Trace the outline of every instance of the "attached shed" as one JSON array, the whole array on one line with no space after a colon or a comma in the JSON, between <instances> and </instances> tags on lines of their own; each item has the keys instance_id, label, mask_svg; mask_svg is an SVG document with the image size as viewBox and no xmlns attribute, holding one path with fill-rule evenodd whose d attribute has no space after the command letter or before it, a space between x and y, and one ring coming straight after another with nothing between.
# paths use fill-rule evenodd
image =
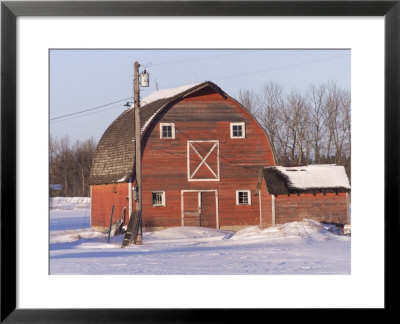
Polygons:
<instances>
[{"instance_id":1,"label":"attached shed","mask_svg":"<svg viewBox=\"0 0 400 324\"><path fill-rule=\"evenodd\" d=\"M265 166L275 166L274 157L266 134L261 126L243 106L211 81L172 89L158 91L141 100L142 168L142 214L144 230L152 230L177 226L200 226L233 230L252 225L271 225L272 213L270 196L264 188L263 199L255 195L255 189L260 169ZM103 230L108 226L112 207L117 218L126 209L126 224L135 208L132 190L135 186L134 146L135 140L134 109L129 108L120 115L107 129L100 140L94 156L90 177L92 202L91 217L91 227Z\"/></svg>"},{"instance_id":2,"label":"attached shed","mask_svg":"<svg viewBox=\"0 0 400 324\"><path fill-rule=\"evenodd\" d=\"M350 193L351 189L349 181L343 166L331 165L308 165L310 166L286 167L276 166L263 168L259 178L257 190L266 187L271 199L272 215L272 224L279 224L306 219L313 219L317 221L324 222L342 224L350 224L349 205Z\"/></svg>"}]
</instances>

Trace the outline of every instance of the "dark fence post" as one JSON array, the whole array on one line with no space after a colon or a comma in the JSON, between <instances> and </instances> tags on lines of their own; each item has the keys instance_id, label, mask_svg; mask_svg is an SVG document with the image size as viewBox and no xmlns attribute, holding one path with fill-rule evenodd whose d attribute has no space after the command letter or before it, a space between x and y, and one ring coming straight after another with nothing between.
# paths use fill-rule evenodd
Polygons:
<instances>
[{"instance_id":1,"label":"dark fence post","mask_svg":"<svg viewBox=\"0 0 400 324\"><path fill-rule=\"evenodd\" d=\"M113 204L110 218L110 222L108 236L108 243L110 242L110 238L112 223L113 214L114 210L114 206Z\"/></svg>"}]
</instances>

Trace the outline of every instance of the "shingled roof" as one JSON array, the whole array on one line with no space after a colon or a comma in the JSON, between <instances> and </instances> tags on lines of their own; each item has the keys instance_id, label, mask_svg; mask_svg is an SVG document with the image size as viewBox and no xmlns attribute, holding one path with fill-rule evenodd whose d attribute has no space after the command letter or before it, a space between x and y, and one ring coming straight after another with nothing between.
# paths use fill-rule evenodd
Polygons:
<instances>
[{"instance_id":1,"label":"shingled roof","mask_svg":"<svg viewBox=\"0 0 400 324\"><path fill-rule=\"evenodd\" d=\"M349 192L351 189L349 181L343 166L331 165L308 165L310 166L286 167L279 166L271 167L262 168L262 175L264 178L269 193L274 195L308 193L328 193Z\"/></svg>"},{"instance_id":2,"label":"shingled roof","mask_svg":"<svg viewBox=\"0 0 400 324\"><path fill-rule=\"evenodd\" d=\"M135 127L134 120L134 109L131 107L124 111L107 129L104 133L98 144L92 163L89 183L93 185L100 184L107 184L123 182L127 182L133 173L135 153L134 152ZM143 136L156 116L165 108L189 95L206 87L210 87L224 96L227 96L219 87L210 81L184 86L178 88L158 91L141 100L141 123L142 127L141 132Z\"/></svg>"}]
</instances>

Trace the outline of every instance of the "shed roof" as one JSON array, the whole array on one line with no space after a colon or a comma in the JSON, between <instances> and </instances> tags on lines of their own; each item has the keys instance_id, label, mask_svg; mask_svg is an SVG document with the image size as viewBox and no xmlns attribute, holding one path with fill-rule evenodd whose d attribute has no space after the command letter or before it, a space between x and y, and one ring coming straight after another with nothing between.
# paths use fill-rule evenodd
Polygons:
<instances>
[{"instance_id":1,"label":"shed roof","mask_svg":"<svg viewBox=\"0 0 400 324\"><path fill-rule=\"evenodd\" d=\"M343 192L347 192L351 190L350 184L344 168L343 166L333 165L307 165L309 166L287 167L277 166L271 167L267 167L262 170L262 174L265 180L268 191L271 194L278 195L296 193L310 193Z\"/></svg>"},{"instance_id":2,"label":"shed roof","mask_svg":"<svg viewBox=\"0 0 400 324\"><path fill-rule=\"evenodd\" d=\"M107 129L104 133L98 144L92 163L89 183L93 185L98 184L106 184L122 182L126 182L133 173L135 156L134 149L135 132L134 113L133 107L130 107L121 114ZM171 104L176 102L195 92L207 87L211 87L217 92L224 96L228 96L219 87L210 81L188 85L172 89L157 91L142 99L141 100L141 128L142 138L149 127L151 123L160 112Z\"/></svg>"}]
</instances>

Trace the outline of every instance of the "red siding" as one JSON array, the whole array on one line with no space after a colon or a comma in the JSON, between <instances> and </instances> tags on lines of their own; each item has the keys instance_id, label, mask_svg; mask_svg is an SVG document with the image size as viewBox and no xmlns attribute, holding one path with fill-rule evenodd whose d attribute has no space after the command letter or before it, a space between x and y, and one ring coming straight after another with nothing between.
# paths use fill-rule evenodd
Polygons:
<instances>
[{"instance_id":1,"label":"red siding","mask_svg":"<svg viewBox=\"0 0 400 324\"><path fill-rule=\"evenodd\" d=\"M204 190L216 190L218 198L218 216L220 228L231 228L237 226L260 225L260 209L258 196L254 196L260 167L274 165L273 156L266 136L259 124L234 100L226 98L207 89L197 93L193 96L184 99L163 112L153 123L143 139L142 172L143 202L143 226L147 228L181 226L182 218L182 190L195 190L202 191L206 226L216 227L216 222L211 214L216 212L214 192L205 193ZM188 141L199 141L219 141L219 181L188 181L188 162L187 155ZM127 206L128 184L117 184L119 189L117 195L111 192L112 185L92 186L92 226L108 226L112 203L116 203L116 214L120 213L123 206ZM230 122L246 122L246 137L242 139L230 139ZM264 189L262 195L262 212L263 224L267 225L271 224L271 205L269 196ZM176 126L175 139L160 139L160 123L171 122ZM236 205L236 193L238 189L251 190L252 204L248 206ZM152 191L166 191L166 206L152 206ZM195 144L200 155L205 156L214 143L203 142ZM193 178L212 177L212 174L204 163ZM215 149L206 161L213 170L217 170L217 150ZM194 170L201 160L193 150L189 159L190 171Z\"/></svg>"},{"instance_id":2,"label":"red siding","mask_svg":"<svg viewBox=\"0 0 400 324\"><path fill-rule=\"evenodd\" d=\"M347 216L347 204L346 193L340 193L337 195L334 193L328 193L325 195L319 193L314 196L313 194L290 195L290 197L285 195L279 196L275 198L276 208L276 224L282 224L287 222L298 221L305 219L313 219L317 221L321 221L344 224L348 223Z\"/></svg>"},{"instance_id":3,"label":"red siding","mask_svg":"<svg viewBox=\"0 0 400 324\"><path fill-rule=\"evenodd\" d=\"M218 190L218 215L220 227L255 225L260 223L258 197L254 196L258 173L261 167L274 164L272 154L266 137L262 129L249 114L232 99L225 99L219 95L206 93L192 98L187 98L170 108L154 126L145 138L146 144L143 155L143 222L144 226L181 226L181 190ZM219 151L220 181L188 181L187 154L188 141L219 141ZM240 139L230 139L230 122L246 122L246 138ZM176 129L175 139L160 139L159 122L174 122ZM166 207L152 207L149 193L156 190L162 190L166 192ZM248 206L236 205L236 193L237 189L251 190L252 205ZM215 142L194 143L199 153L204 157ZM212 174L204 163L193 178L213 178ZM215 148L206 161L217 174L217 149ZM201 160L192 150L189 161L192 172ZM264 222L270 223L271 214L270 209L265 208ZM211 210L207 202L207 209Z\"/></svg>"},{"instance_id":4,"label":"red siding","mask_svg":"<svg viewBox=\"0 0 400 324\"><path fill-rule=\"evenodd\" d=\"M103 229L109 226L110 218L112 207L114 204L114 209L113 218L114 222L120 215L124 207L126 207L126 223L129 219L128 212L128 183L122 183L120 184L98 185L92 187L91 219L91 226L95 228Z\"/></svg>"}]
</instances>

